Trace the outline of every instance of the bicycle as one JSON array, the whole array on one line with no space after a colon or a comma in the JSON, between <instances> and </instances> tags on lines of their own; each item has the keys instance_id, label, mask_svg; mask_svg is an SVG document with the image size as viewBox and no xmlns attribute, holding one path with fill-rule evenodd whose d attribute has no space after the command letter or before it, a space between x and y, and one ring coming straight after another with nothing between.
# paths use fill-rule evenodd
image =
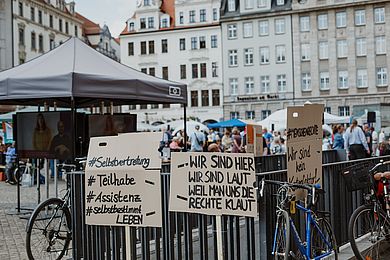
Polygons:
<instances>
[{"instance_id":1,"label":"bicycle","mask_svg":"<svg viewBox=\"0 0 390 260\"><path fill-rule=\"evenodd\" d=\"M272 247L272 254L275 259L281 259L286 260L291 258L298 259L320 259L329 256L333 254L333 259L337 259L338 256L336 240L331 227L327 219L325 218L326 212L317 211L317 213L311 208L316 205L317 197L316 191L323 192L318 185L300 184L295 184L284 182L268 180L263 179L261 183L260 196L263 196L264 187L265 183L279 186L277 193L276 225ZM305 214L305 241L302 240L296 228L293 220L290 214L295 214L297 209ZM296 189L302 189L307 190L307 198L308 205L305 207L295 200L295 196L291 192ZM290 240L295 242L297 249L295 253L290 250ZM323 214L323 217L318 217L317 214ZM293 240L291 238L291 231L293 236Z\"/></svg>"},{"instance_id":2,"label":"bicycle","mask_svg":"<svg viewBox=\"0 0 390 260\"><path fill-rule=\"evenodd\" d=\"M68 180L65 195L61 198L50 198L39 204L32 214L28 222L26 230L26 246L27 254L30 260L47 259L61 259L67 251L72 238L72 231L70 207L70 184ZM58 164L63 174L76 170L76 165L66 164Z\"/></svg>"},{"instance_id":3,"label":"bicycle","mask_svg":"<svg viewBox=\"0 0 390 260\"><path fill-rule=\"evenodd\" d=\"M369 192L364 195L365 204L357 208L350 217L348 229L348 235L353 252L358 260L384 259L388 259L390 244L390 194L388 190L390 176L390 172L383 172L381 168L390 162L390 161L385 162L381 161L373 167L369 169L358 165L344 171L344 176L354 176L346 179L349 191L351 191L369 187ZM354 184L352 181L359 182Z\"/></svg>"}]
</instances>

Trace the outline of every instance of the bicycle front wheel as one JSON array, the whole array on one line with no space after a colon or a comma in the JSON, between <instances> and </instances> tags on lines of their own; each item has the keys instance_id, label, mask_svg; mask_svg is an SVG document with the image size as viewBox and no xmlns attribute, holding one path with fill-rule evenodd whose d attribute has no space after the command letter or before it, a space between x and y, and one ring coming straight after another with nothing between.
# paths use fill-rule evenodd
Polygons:
<instances>
[{"instance_id":1,"label":"bicycle front wheel","mask_svg":"<svg viewBox=\"0 0 390 260\"><path fill-rule=\"evenodd\" d=\"M379 206L375 212L374 205L363 205L356 209L352 215L349 222L348 234L352 249L357 259L360 260L373 259L371 260L389 259L388 256L390 252L390 220L384 211Z\"/></svg>"},{"instance_id":2,"label":"bicycle front wheel","mask_svg":"<svg viewBox=\"0 0 390 260\"><path fill-rule=\"evenodd\" d=\"M26 245L27 254L30 260L37 259L61 259L64 255L68 247L71 240L71 215L69 210L67 207L63 207L64 201L57 198L51 198L38 205L31 216L27 226Z\"/></svg>"},{"instance_id":3,"label":"bicycle front wheel","mask_svg":"<svg viewBox=\"0 0 390 260\"><path fill-rule=\"evenodd\" d=\"M316 221L317 226L313 226L311 233L311 247L312 259L330 254L332 254L332 259L338 260L337 244L335 237L330 224L325 218L317 218Z\"/></svg>"},{"instance_id":4,"label":"bicycle front wheel","mask_svg":"<svg viewBox=\"0 0 390 260\"><path fill-rule=\"evenodd\" d=\"M275 232L274 237L273 249L272 253L274 257L275 260L288 260L289 258L290 246L290 227L289 216L287 212L283 210L277 212L277 219Z\"/></svg>"}]
</instances>

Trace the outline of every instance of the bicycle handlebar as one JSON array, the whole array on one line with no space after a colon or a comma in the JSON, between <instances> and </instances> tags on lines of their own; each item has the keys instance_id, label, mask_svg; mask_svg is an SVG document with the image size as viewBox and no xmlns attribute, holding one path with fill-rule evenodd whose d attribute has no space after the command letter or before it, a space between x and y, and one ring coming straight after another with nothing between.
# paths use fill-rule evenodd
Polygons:
<instances>
[{"instance_id":1,"label":"bicycle handlebar","mask_svg":"<svg viewBox=\"0 0 390 260\"><path fill-rule=\"evenodd\" d=\"M388 161L384 161L382 160L373 167L369 170L370 175L371 174L375 172L377 168L379 168L381 166L385 165L390 164L390 160Z\"/></svg>"}]
</instances>

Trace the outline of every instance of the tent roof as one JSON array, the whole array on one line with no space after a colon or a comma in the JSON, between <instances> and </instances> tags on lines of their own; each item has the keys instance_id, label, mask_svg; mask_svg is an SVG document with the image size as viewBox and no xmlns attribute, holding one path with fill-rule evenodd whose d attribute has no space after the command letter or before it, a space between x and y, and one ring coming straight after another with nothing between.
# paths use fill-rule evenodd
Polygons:
<instances>
[{"instance_id":1,"label":"tent roof","mask_svg":"<svg viewBox=\"0 0 390 260\"><path fill-rule=\"evenodd\" d=\"M224 121L216 123L208 124L208 128L212 129L213 128L223 128L240 127L245 127L246 125L246 123L238 119L232 119L230 120Z\"/></svg>"},{"instance_id":2,"label":"tent roof","mask_svg":"<svg viewBox=\"0 0 390 260\"><path fill-rule=\"evenodd\" d=\"M69 106L71 98L75 100L75 105L79 107L95 105L99 106L101 101L113 101L115 105L124 104L178 103L187 103L187 92L186 85L165 80L148 75L121 64L107 57L93 49L77 38L71 38L57 48L26 63L0 73L0 104L30 104L35 105L39 103L56 101L59 106Z\"/></svg>"}]
</instances>

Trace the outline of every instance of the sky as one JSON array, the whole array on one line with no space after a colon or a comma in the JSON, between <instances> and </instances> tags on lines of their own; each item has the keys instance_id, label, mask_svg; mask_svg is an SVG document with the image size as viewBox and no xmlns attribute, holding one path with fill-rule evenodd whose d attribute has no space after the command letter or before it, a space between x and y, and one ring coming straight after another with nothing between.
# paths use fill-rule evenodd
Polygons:
<instances>
[{"instance_id":1,"label":"sky","mask_svg":"<svg viewBox=\"0 0 390 260\"><path fill-rule=\"evenodd\" d=\"M101 28L105 23L108 26L113 37L118 37L118 36L124 28L126 20L132 16L137 0L74 0L76 4L75 8L77 12L94 22L100 24Z\"/></svg>"}]
</instances>

